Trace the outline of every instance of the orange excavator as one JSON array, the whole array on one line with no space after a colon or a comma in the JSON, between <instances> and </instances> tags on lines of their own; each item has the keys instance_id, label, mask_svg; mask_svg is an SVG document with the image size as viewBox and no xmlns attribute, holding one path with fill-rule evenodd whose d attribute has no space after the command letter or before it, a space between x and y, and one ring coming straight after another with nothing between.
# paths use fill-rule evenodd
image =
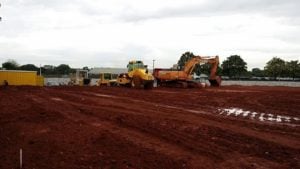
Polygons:
<instances>
[{"instance_id":1,"label":"orange excavator","mask_svg":"<svg viewBox=\"0 0 300 169\"><path fill-rule=\"evenodd\" d=\"M183 70L179 70L165 69L158 68L154 69L153 74L156 79L158 85L160 86L181 87L185 88L190 87L199 87L203 86L200 83L193 81L192 74L193 70L197 64L203 64L207 63L212 65L211 68L210 72L209 81L211 86L217 87L221 85L221 79L220 77L216 75L218 66L219 64L219 57L217 56L213 57L205 56L195 56L186 62Z\"/></svg>"}]
</instances>

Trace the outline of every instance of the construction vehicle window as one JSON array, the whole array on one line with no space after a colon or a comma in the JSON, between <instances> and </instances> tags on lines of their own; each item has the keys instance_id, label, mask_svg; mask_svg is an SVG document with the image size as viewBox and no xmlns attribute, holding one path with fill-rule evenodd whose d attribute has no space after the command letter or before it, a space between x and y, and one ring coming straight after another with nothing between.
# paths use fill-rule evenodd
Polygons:
<instances>
[{"instance_id":1,"label":"construction vehicle window","mask_svg":"<svg viewBox=\"0 0 300 169\"><path fill-rule=\"evenodd\" d=\"M119 74L112 74L112 79L117 79L118 75Z\"/></svg>"},{"instance_id":2,"label":"construction vehicle window","mask_svg":"<svg viewBox=\"0 0 300 169\"><path fill-rule=\"evenodd\" d=\"M144 64L142 62L138 62L136 65L137 68L142 68L143 69L144 68Z\"/></svg>"},{"instance_id":3,"label":"construction vehicle window","mask_svg":"<svg viewBox=\"0 0 300 169\"><path fill-rule=\"evenodd\" d=\"M128 71L129 72L133 70L133 64L129 64L127 65Z\"/></svg>"},{"instance_id":4,"label":"construction vehicle window","mask_svg":"<svg viewBox=\"0 0 300 169\"><path fill-rule=\"evenodd\" d=\"M144 69L144 65L143 62L139 61L135 62L137 63L131 63L127 65L128 71L131 71L135 69Z\"/></svg>"},{"instance_id":5,"label":"construction vehicle window","mask_svg":"<svg viewBox=\"0 0 300 169\"><path fill-rule=\"evenodd\" d=\"M107 73L104 74L104 79L111 80L111 74Z\"/></svg>"}]
</instances>

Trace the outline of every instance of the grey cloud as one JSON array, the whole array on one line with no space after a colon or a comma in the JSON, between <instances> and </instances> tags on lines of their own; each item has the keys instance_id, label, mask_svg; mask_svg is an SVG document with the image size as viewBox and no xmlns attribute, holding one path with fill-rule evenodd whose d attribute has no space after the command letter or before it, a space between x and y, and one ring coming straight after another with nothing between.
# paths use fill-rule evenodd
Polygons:
<instances>
[{"instance_id":1,"label":"grey cloud","mask_svg":"<svg viewBox=\"0 0 300 169\"><path fill-rule=\"evenodd\" d=\"M110 9L105 9L105 7L100 7L81 0L11 0L2 2L2 6L0 9L0 16L4 17L0 25L1 33L0 37L7 37L11 38L26 35L31 32L38 31L50 28L53 29L63 29L71 25L66 24L57 26L52 23L47 23L49 18L36 18L40 13L49 10L53 12L63 12L57 16L59 17L68 10L75 10L86 17L94 17L97 21L101 19L101 16L106 16L110 19L114 17L116 22L122 21L129 22L137 22L152 19L160 19L178 17L202 17L219 16L244 13L247 14L260 14L272 17L285 17L283 24L300 26L300 12L299 8L300 4L300 0L229 0L221 0L207 1L203 4L192 4L187 1L186 5L174 7L162 7L155 9L146 10L124 5L114 11ZM130 59L140 59L145 60L149 65L155 54L152 49L147 47L133 44L128 44L118 51L106 52L81 52L74 49L53 49L36 51L32 52L30 51L16 50L22 47L15 45L5 47L2 43L0 54L3 59L10 58L14 58L18 61L26 63L31 61L37 64L43 62L56 65L62 63L67 63L78 68L77 64L97 67L108 66L120 67L125 66ZM295 55L300 53L297 47L289 47L286 49L275 49L271 47L266 49L259 49L255 48L249 49L237 49L233 52L241 51L259 52L269 54L275 53L284 55L289 54ZM290 43L299 44L299 30L294 32L285 32L275 37L271 37ZM200 34L194 36L209 36L210 34ZM244 25L234 28L229 30L236 30ZM220 33L224 33L222 29L216 29ZM173 50L164 53L171 53ZM81 25L76 25L77 29ZM169 59L172 61L175 59Z\"/></svg>"},{"instance_id":2,"label":"grey cloud","mask_svg":"<svg viewBox=\"0 0 300 169\"><path fill-rule=\"evenodd\" d=\"M244 13L263 14L276 17L280 16L289 17L295 17L299 18L300 14L300 10L298 8L300 5L300 1L296 0L249 0L238 0L234 1L222 0L215 1L208 1L203 4L188 4L184 6L176 7L167 7L147 13L143 13L137 9L131 9L124 13L119 17L123 20L132 22L141 21L151 19L167 18L178 17L204 17L224 15Z\"/></svg>"},{"instance_id":3,"label":"grey cloud","mask_svg":"<svg viewBox=\"0 0 300 169\"><path fill-rule=\"evenodd\" d=\"M300 36L299 31L291 31L287 34L281 33L276 36L276 38L286 43L293 44L300 44ZM300 53L300 45L298 45L298 53Z\"/></svg>"},{"instance_id":4,"label":"grey cloud","mask_svg":"<svg viewBox=\"0 0 300 169\"><path fill-rule=\"evenodd\" d=\"M98 16L104 15L117 18L119 20L134 22L142 21L150 19L154 19L178 17L204 17L224 15L235 14L240 13L263 14L276 17L280 16L287 17L293 17L300 18L300 10L297 9L300 5L300 0L230 0L232 1L224 0L218 0L210 1L208 0L203 3L190 3L187 1L186 5L174 7L157 7L157 9L147 10L147 12L138 8L135 8L129 5L121 4L121 8L117 11L111 11L103 7L96 6L88 2L77 0L29 0L24 1L18 0L10 0L3 6L10 5L19 8L25 8L28 12L39 9L51 9L57 11L64 11L70 8L76 9L79 12L88 16Z\"/></svg>"},{"instance_id":5,"label":"grey cloud","mask_svg":"<svg viewBox=\"0 0 300 169\"><path fill-rule=\"evenodd\" d=\"M124 45L121 49L113 51L106 52L96 51L82 51L79 49L68 48L54 49L41 49L32 51L24 48L20 46L15 50L17 44L0 44L0 49L5 49L7 50L0 50L0 58L3 62L9 59L15 59L19 64L23 64L32 63L36 65L45 64L57 65L63 63L68 64L73 67L81 67L85 66L92 67L122 67L126 68L126 66L129 60L143 60L145 63L150 64L153 58L153 51L149 48L145 46L133 44L128 44ZM10 49L9 52L7 49Z\"/></svg>"},{"instance_id":6,"label":"grey cloud","mask_svg":"<svg viewBox=\"0 0 300 169\"><path fill-rule=\"evenodd\" d=\"M123 47L118 50L116 50L112 52L100 52L92 53L89 58L89 65L92 65L96 67L119 67L126 68L126 66L129 60L142 60L146 63L144 64L148 64L152 63L153 55L153 50L146 46L134 44L125 44ZM96 62L97 64L94 63Z\"/></svg>"},{"instance_id":7,"label":"grey cloud","mask_svg":"<svg viewBox=\"0 0 300 169\"><path fill-rule=\"evenodd\" d=\"M274 54L282 56L292 55L295 56L299 56L300 50L298 47L290 47L282 49L280 48L276 48L270 44L270 46L268 47L257 48L257 47L238 48L234 50L231 51L235 51L248 52L261 53L265 53L267 55L274 55Z\"/></svg>"},{"instance_id":8,"label":"grey cloud","mask_svg":"<svg viewBox=\"0 0 300 169\"><path fill-rule=\"evenodd\" d=\"M62 54L66 54L68 56L74 56L70 58L69 59L68 63L75 64L73 65L78 64L77 60L72 58L82 58L83 55L85 59L80 59L81 61L80 65L86 65L90 67L121 67L126 68L126 66L129 60L142 60L147 64L151 63L152 59L153 59L152 55L153 53L152 49L149 48L145 46L134 44L125 44L123 47L118 50L107 52L86 52L86 51L83 53L79 51L72 51L70 50L66 51L62 51L61 55Z\"/></svg>"},{"instance_id":9,"label":"grey cloud","mask_svg":"<svg viewBox=\"0 0 300 169\"><path fill-rule=\"evenodd\" d=\"M23 7L28 9L38 7L43 8L47 8L60 9L65 8L65 7L78 2L78 0L71 0L73 1L67 0L25 0L27 1L21 0L9 0L8 2L4 4L11 5L18 7L22 6Z\"/></svg>"}]
</instances>

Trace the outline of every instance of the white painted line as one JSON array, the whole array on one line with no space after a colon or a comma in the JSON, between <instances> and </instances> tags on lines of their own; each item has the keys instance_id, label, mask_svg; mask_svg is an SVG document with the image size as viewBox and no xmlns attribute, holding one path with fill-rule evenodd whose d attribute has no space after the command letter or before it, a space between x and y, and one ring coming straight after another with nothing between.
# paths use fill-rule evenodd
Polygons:
<instances>
[{"instance_id":1,"label":"white painted line","mask_svg":"<svg viewBox=\"0 0 300 169\"><path fill-rule=\"evenodd\" d=\"M250 111L247 111L243 112L243 117L247 117L251 112Z\"/></svg>"},{"instance_id":2,"label":"white painted line","mask_svg":"<svg viewBox=\"0 0 300 169\"><path fill-rule=\"evenodd\" d=\"M279 115L277 115L276 121L278 122L282 122L281 118L283 118Z\"/></svg>"},{"instance_id":3,"label":"white painted line","mask_svg":"<svg viewBox=\"0 0 300 169\"><path fill-rule=\"evenodd\" d=\"M251 117L252 119L256 118L254 117L259 113L255 112L250 113L252 114Z\"/></svg>"},{"instance_id":4,"label":"white painted line","mask_svg":"<svg viewBox=\"0 0 300 169\"><path fill-rule=\"evenodd\" d=\"M263 118L264 114L265 113L261 113L259 119L260 121L264 121L264 116Z\"/></svg>"},{"instance_id":5,"label":"white painted line","mask_svg":"<svg viewBox=\"0 0 300 169\"><path fill-rule=\"evenodd\" d=\"M295 122L300 120L300 118L296 117L292 117L284 115L276 115L269 113L262 113L247 111L240 108L230 108L220 109L219 107L218 111L220 115L231 116L247 118L247 117L253 120L257 119L258 120L262 122L268 122L285 123L290 123ZM295 125L297 125L296 123Z\"/></svg>"}]
</instances>

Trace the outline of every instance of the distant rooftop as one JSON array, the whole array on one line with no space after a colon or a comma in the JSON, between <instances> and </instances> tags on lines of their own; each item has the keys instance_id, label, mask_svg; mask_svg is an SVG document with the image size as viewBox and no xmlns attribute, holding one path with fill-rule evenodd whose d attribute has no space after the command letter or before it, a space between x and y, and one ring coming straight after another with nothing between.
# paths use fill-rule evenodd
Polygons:
<instances>
[{"instance_id":1,"label":"distant rooftop","mask_svg":"<svg viewBox=\"0 0 300 169\"><path fill-rule=\"evenodd\" d=\"M89 74L93 74L108 73L117 74L126 73L128 72L127 68L112 68L107 67L103 68L91 68L91 71L90 69ZM150 70L148 71L152 73L152 69L148 69Z\"/></svg>"},{"instance_id":2,"label":"distant rooftop","mask_svg":"<svg viewBox=\"0 0 300 169\"><path fill-rule=\"evenodd\" d=\"M89 74L94 74L107 73L111 73L115 74L126 73L127 71L127 69L125 68L92 68L89 72Z\"/></svg>"}]
</instances>

